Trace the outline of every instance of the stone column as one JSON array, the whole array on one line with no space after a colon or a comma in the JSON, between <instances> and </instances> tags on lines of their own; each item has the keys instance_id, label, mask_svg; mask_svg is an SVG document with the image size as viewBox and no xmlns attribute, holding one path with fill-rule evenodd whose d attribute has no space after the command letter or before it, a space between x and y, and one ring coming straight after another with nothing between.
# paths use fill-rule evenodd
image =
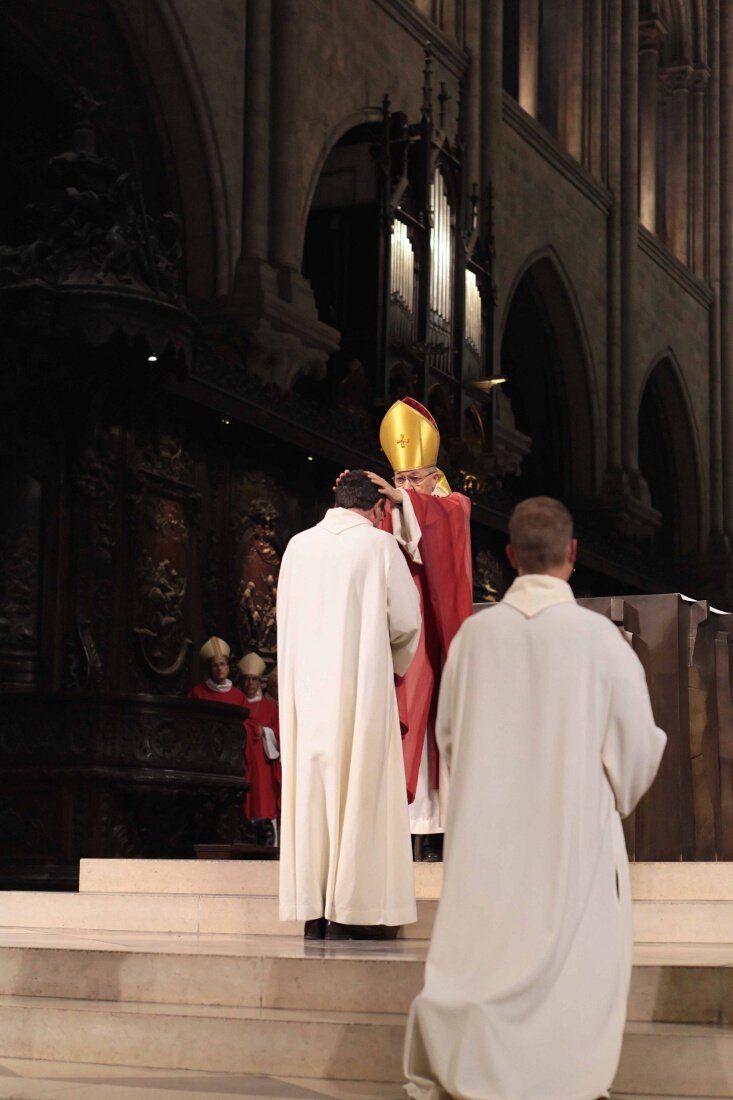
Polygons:
<instances>
[{"instance_id":1,"label":"stone column","mask_svg":"<svg viewBox=\"0 0 733 1100\"><path fill-rule=\"evenodd\" d=\"M721 369L722 475L724 532L730 537L733 533L733 4L726 0L720 6L720 133L721 141L720 192L721 199L720 220L721 314L720 321Z\"/></svg>"},{"instance_id":2,"label":"stone column","mask_svg":"<svg viewBox=\"0 0 733 1100\"><path fill-rule=\"evenodd\" d=\"M604 74L603 53L603 13L601 0L587 0L587 19L585 25L584 101L586 105L584 117L584 137L583 162L590 172L599 179L604 176L604 134L605 128L603 118Z\"/></svg>"},{"instance_id":3,"label":"stone column","mask_svg":"<svg viewBox=\"0 0 733 1100\"><path fill-rule=\"evenodd\" d=\"M621 228L621 89L622 85L621 62L621 50L622 0L609 0L607 49L608 65L607 113L605 123L608 144L607 157L607 183L612 195L608 224L607 355L607 462L610 493L614 492L614 482L620 478L622 457L621 448L621 342L620 338L621 296L620 246Z\"/></svg>"},{"instance_id":4,"label":"stone column","mask_svg":"<svg viewBox=\"0 0 733 1100\"><path fill-rule=\"evenodd\" d=\"M678 65L666 67L661 73L662 84L667 94L666 113L665 158L665 225L667 246L682 263L689 263L688 244L688 217L689 157L688 138L689 90L693 69L687 62Z\"/></svg>"},{"instance_id":5,"label":"stone column","mask_svg":"<svg viewBox=\"0 0 733 1100\"><path fill-rule=\"evenodd\" d=\"M689 187L689 262L694 272L702 278L706 278L705 220L706 210L705 175L706 131L706 91L711 71L705 66L697 66L692 74L689 152L690 176Z\"/></svg>"},{"instance_id":6,"label":"stone column","mask_svg":"<svg viewBox=\"0 0 733 1100\"><path fill-rule=\"evenodd\" d=\"M578 161L582 159L584 102L583 97L584 28L584 12L581 0L566 0L563 9L564 17L558 29L563 42L557 53L559 88L557 131L558 139L565 149Z\"/></svg>"},{"instance_id":7,"label":"stone column","mask_svg":"<svg viewBox=\"0 0 733 1100\"><path fill-rule=\"evenodd\" d=\"M539 0L518 0L520 8L519 25L519 104L527 113L536 118L538 109L538 69L539 47ZM500 6L498 0L493 4L483 4L484 9ZM489 18L494 18L493 13L486 12Z\"/></svg>"},{"instance_id":8,"label":"stone column","mask_svg":"<svg viewBox=\"0 0 733 1100\"><path fill-rule=\"evenodd\" d=\"M621 235L620 248L621 270L620 314L622 429L622 464L627 474L636 474L638 470L638 396L636 390L637 359L636 332L638 236L638 100L639 78L638 27L638 0L623 0L622 12L621 107Z\"/></svg>"},{"instance_id":9,"label":"stone column","mask_svg":"<svg viewBox=\"0 0 733 1100\"><path fill-rule=\"evenodd\" d=\"M491 203L501 196L500 178L503 89L501 81L502 63L502 38L503 8L501 3L482 4L481 15L481 166L480 196L481 200L481 231L484 242L488 243L489 237L494 233L491 221ZM485 335L487 343L485 369L488 375L496 374L500 358L500 334L497 327L493 322L493 303L487 303L485 313L487 320L487 331Z\"/></svg>"},{"instance_id":10,"label":"stone column","mask_svg":"<svg viewBox=\"0 0 733 1100\"><path fill-rule=\"evenodd\" d=\"M264 261L268 255L268 239L270 172L270 147L271 9L270 0L247 0L247 25L244 121L245 135L243 174L243 197L244 201L242 253L244 257Z\"/></svg>"},{"instance_id":11,"label":"stone column","mask_svg":"<svg viewBox=\"0 0 733 1100\"><path fill-rule=\"evenodd\" d=\"M659 49L666 32L664 25L658 18L642 19L639 28L640 43L639 56L639 177L640 186L639 211L641 223L652 232L656 232L656 195L657 167L656 162Z\"/></svg>"},{"instance_id":12,"label":"stone column","mask_svg":"<svg viewBox=\"0 0 733 1100\"><path fill-rule=\"evenodd\" d=\"M302 207L292 185L293 167L299 164L299 128L297 122L297 107L302 76L300 61L298 26L301 4L296 0L277 0L277 17L274 23L272 65L276 78L273 83L271 111L272 115L270 172L271 186L270 217L270 256L274 265L295 270L299 269L301 243L298 224Z\"/></svg>"},{"instance_id":13,"label":"stone column","mask_svg":"<svg viewBox=\"0 0 733 1100\"><path fill-rule=\"evenodd\" d=\"M710 313L709 429L710 433L710 504L711 551L721 542L724 530L722 484L721 392L720 293L720 189L721 177L720 142L721 138L720 117L720 40L719 36L720 6L719 0L710 0L709 21L708 56L711 72L708 88L708 119L707 166L708 172L707 237L709 279L715 293Z\"/></svg>"}]
</instances>

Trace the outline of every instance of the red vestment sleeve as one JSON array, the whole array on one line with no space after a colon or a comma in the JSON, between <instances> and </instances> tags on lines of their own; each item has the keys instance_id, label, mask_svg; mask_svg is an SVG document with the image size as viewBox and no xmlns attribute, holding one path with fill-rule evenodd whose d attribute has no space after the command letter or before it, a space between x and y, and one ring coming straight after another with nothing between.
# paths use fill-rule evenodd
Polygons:
<instances>
[{"instance_id":1,"label":"red vestment sleeve","mask_svg":"<svg viewBox=\"0 0 733 1100\"><path fill-rule=\"evenodd\" d=\"M418 650L405 676L396 680L400 721L404 734L403 741L408 801L414 800L423 745L427 734L431 786L438 787L438 755L434 732L434 724L441 673L450 643L461 624L472 612L472 566L470 536L470 500L463 495L456 493L443 497L410 492L410 499L422 532L418 549L423 563L417 564L408 558L408 563L421 599L423 626ZM387 511L382 527L392 531L391 514Z\"/></svg>"}]
</instances>

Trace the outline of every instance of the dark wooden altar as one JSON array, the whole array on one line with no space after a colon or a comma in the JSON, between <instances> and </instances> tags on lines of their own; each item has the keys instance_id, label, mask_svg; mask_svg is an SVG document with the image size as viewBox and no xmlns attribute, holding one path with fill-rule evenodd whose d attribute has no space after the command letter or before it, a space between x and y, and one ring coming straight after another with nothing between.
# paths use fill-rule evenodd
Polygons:
<instances>
[{"instance_id":1,"label":"dark wooden altar","mask_svg":"<svg viewBox=\"0 0 733 1100\"><path fill-rule=\"evenodd\" d=\"M163 696L100 697L0 695L0 885L5 888L69 889L77 886L80 858L150 857L193 858L195 844L237 840L243 836L242 796L245 791L243 708Z\"/></svg>"}]
</instances>

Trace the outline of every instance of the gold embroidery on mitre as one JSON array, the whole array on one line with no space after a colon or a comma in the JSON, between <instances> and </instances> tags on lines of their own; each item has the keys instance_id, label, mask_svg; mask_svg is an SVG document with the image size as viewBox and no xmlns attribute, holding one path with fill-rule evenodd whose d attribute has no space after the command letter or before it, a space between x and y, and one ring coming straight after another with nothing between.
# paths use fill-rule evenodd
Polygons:
<instances>
[{"instance_id":1,"label":"gold embroidery on mitre","mask_svg":"<svg viewBox=\"0 0 733 1100\"><path fill-rule=\"evenodd\" d=\"M420 412L399 400L392 405L383 418L380 428L380 444L393 470L397 472L419 469L436 465L440 443L439 431Z\"/></svg>"}]
</instances>

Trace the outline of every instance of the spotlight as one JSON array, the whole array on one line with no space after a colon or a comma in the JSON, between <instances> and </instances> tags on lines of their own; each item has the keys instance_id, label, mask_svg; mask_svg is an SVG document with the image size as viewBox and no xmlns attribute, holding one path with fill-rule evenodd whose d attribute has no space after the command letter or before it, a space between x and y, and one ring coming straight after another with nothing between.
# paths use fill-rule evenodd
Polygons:
<instances>
[{"instance_id":1,"label":"spotlight","mask_svg":"<svg viewBox=\"0 0 733 1100\"><path fill-rule=\"evenodd\" d=\"M314 460L313 456L309 455L308 457L307 455L307 460L310 462L314 461Z\"/></svg>"},{"instance_id":2,"label":"spotlight","mask_svg":"<svg viewBox=\"0 0 733 1100\"><path fill-rule=\"evenodd\" d=\"M230 423L230 419L228 418L222 418L221 421L222 425L228 426Z\"/></svg>"},{"instance_id":3,"label":"spotlight","mask_svg":"<svg viewBox=\"0 0 733 1100\"><path fill-rule=\"evenodd\" d=\"M152 354L148 356L148 362L149 362L153 363L158 361L158 356L154 353L152 353Z\"/></svg>"}]
</instances>

